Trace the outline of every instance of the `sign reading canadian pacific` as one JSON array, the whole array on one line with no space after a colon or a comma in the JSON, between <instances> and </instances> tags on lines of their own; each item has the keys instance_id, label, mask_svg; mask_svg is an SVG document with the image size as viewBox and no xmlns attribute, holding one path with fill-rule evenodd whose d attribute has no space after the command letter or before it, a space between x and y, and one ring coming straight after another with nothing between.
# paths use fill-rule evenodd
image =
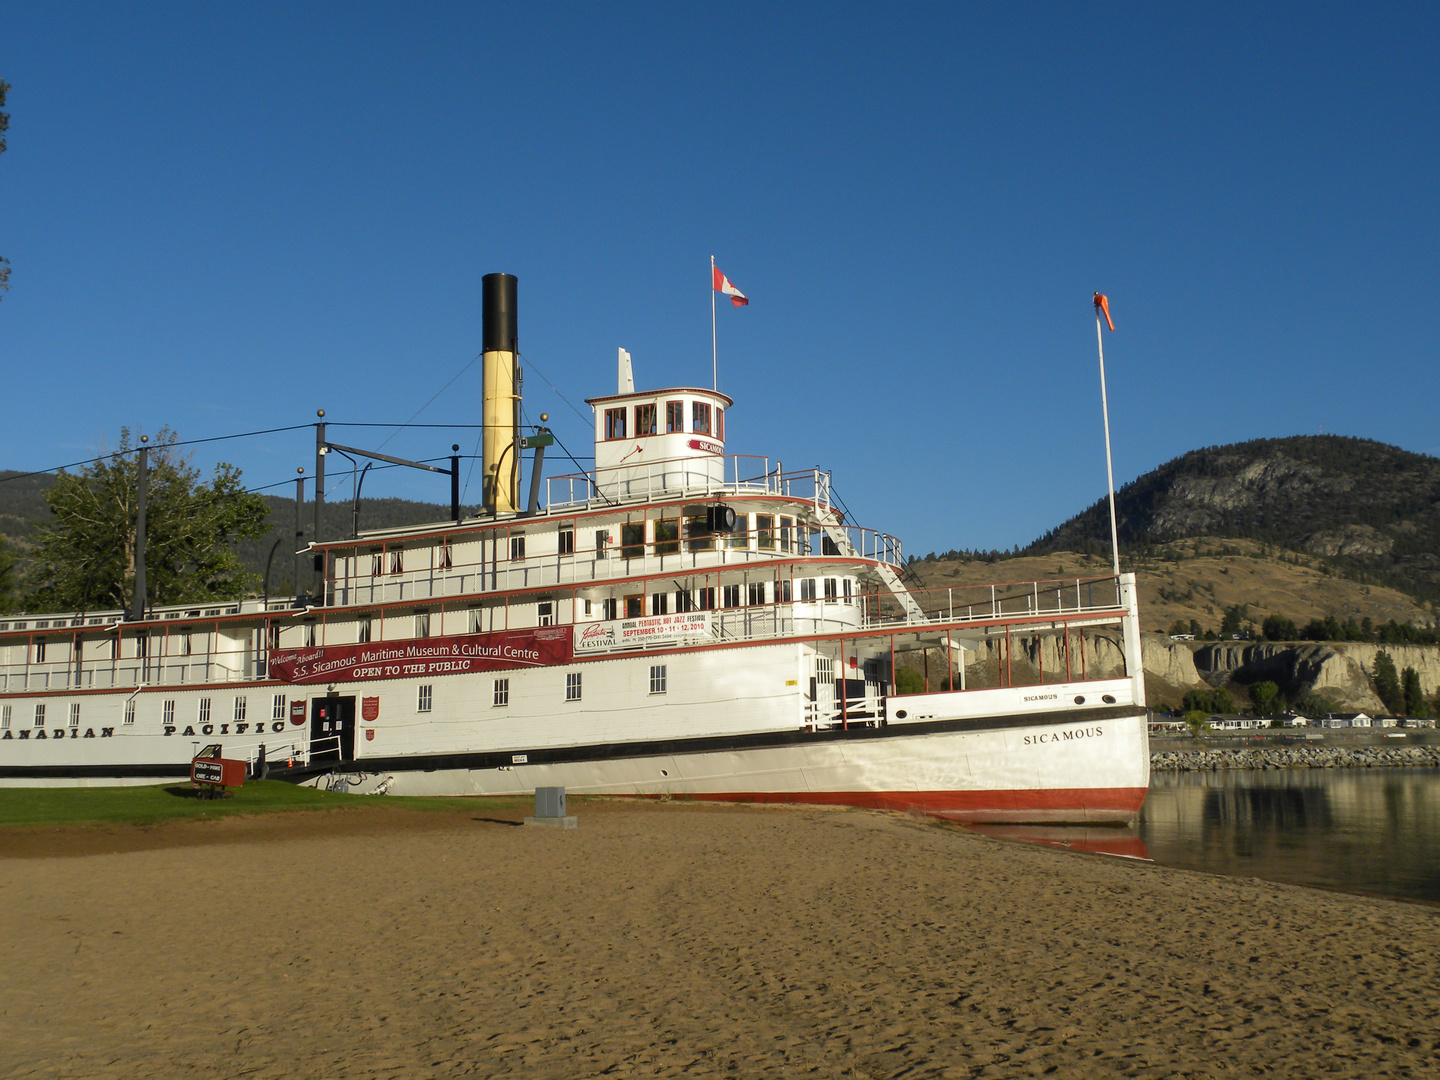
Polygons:
<instances>
[{"instance_id":1,"label":"sign reading canadian pacific","mask_svg":"<svg viewBox=\"0 0 1440 1080\"><path fill-rule=\"evenodd\" d=\"M569 627L543 627L530 629L404 641L271 651L267 672L274 678L291 683L318 683L460 674L521 667L536 667L568 662L573 656Z\"/></svg>"},{"instance_id":2,"label":"sign reading canadian pacific","mask_svg":"<svg viewBox=\"0 0 1440 1080\"><path fill-rule=\"evenodd\" d=\"M615 650L654 645L673 645L689 641L704 640L713 637L709 612L689 612L628 619L579 624L574 627L574 650L577 654Z\"/></svg>"}]
</instances>

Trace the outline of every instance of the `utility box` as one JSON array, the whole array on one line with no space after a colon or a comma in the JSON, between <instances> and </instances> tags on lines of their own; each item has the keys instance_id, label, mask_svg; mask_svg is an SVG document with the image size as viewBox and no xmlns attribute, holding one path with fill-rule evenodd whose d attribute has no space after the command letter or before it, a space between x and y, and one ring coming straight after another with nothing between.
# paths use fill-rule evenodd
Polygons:
<instances>
[{"instance_id":1,"label":"utility box","mask_svg":"<svg viewBox=\"0 0 1440 1080\"><path fill-rule=\"evenodd\" d=\"M247 770L246 761L222 758L220 744L213 744L205 747L192 761L190 772L190 780L212 795L222 794L225 788L237 788L243 785Z\"/></svg>"},{"instance_id":2,"label":"utility box","mask_svg":"<svg viewBox=\"0 0 1440 1080\"><path fill-rule=\"evenodd\" d=\"M566 815L566 792L564 787L540 787L535 789L535 814L524 819L525 825L542 825L565 829L577 828L578 823L575 817Z\"/></svg>"}]
</instances>

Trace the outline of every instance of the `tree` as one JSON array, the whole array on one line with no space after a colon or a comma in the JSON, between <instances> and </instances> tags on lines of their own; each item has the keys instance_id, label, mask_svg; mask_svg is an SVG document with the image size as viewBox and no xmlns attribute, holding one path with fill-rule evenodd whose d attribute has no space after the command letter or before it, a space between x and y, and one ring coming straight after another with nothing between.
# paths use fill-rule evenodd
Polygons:
<instances>
[{"instance_id":1,"label":"tree","mask_svg":"<svg viewBox=\"0 0 1440 1080\"><path fill-rule=\"evenodd\" d=\"M1428 711L1418 672L1412 667L1406 667L1401 674L1401 689L1403 702L1404 714L1409 717L1416 717L1425 715Z\"/></svg>"},{"instance_id":2,"label":"tree","mask_svg":"<svg viewBox=\"0 0 1440 1080\"><path fill-rule=\"evenodd\" d=\"M1378 650L1374 658L1372 677L1377 695L1391 714L1403 711L1404 701L1396 668L1392 657L1383 650Z\"/></svg>"},{"instance_id":3,"label":"tree","mask_svg":"<svg viewBox=\"0 0 1440 1080\"><path fill-rule=\"evenodd\" d=\"M1241 622L1244 617L1244 605L1233 605L1225 609L1220 629L1221 638L1230 638L1241 630Z\"/></svg>"},{"instance_id":4,"label":"tree","mask_svg":"<svg viewBox=\"0 0 1440 1080\"><path fill-rule=\"evenodd\" d=\"M13 549L0 539L0 613L7 613L13 611L16 600L16 563Z\"/></svg>"},{"instance_id":5,"label":"tree","mask_svg":"<svg viewBox=\"0 0 1440 1080\"><path fill-rule=\"evenodd\" d=\"M269 512L262 498L242 490L239 470L221 462L209 484L201 483L198 470L175 448L175 433L162 429L150 451L147 492L146 566L147 606L237 598L255 587L254 575L246 573L231 545L235 539L259 537L265 529ZM134 553L138 504L138 461L128 429L122 429L118 453L100 456L78 475L62 472L45 496L55 517L38 531L37 547L29 562L27 608L36 612L130 607L135 583Z\"/></svg>"},{"instance_id":6,"label":"tree","mask_svg":"<svg viewBox=\"0 0 1440 1080\"><path fill-rule=\"evenodd\" d=\"M1263 621L1262 628L1263 637L1271 641L1296 641L1299 637L1299 632L1293 620L1284 616L1272 614Z\"/></svg>"},{"instance_id":7,"label":"tree","mask_svg":"<svg viewBox=\"0 0 1440 1080\"><path fill-rule=\"evenodd\" d=\"M1264 715L1272 712L1280 705L1280 693L1278 685L1272 681L1267 680L1253 684L1250 688L1250 695L1257 715Z\"/></svg>"}]
</instances>

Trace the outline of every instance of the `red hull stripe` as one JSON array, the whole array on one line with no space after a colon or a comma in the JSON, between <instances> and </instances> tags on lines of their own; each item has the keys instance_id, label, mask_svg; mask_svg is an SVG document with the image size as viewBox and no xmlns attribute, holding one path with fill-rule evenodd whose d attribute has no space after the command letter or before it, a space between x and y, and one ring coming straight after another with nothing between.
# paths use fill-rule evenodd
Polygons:
<instances>
[{"instance_id":1,"label":"red hull stripe","mask_svg":"<svg viewBox=\"0 0 1440 1080\"><path fill-rule=\"evenodd\" d=\"M1142 787L1122 788L1035 789L956 791L738 792L670 795L674 798L689 798L699 800L848 806L935 814L962 820L987 821L1112 821L1138 815L1148 789Z\"/></svg>"}]
</instances>

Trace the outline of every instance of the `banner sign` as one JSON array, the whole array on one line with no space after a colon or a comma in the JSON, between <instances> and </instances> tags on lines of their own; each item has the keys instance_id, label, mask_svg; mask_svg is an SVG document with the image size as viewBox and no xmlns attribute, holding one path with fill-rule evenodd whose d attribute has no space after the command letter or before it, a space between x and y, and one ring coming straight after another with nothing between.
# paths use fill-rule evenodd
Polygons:
<instances>
[{"instance_id":1,"label":"banner sign","mask_svg":"<svg viewBox=\"0 0 1440 1080\"><path fill-rule=\"evenodd\" d=\"M302 649L271 650L267 669L272 677L291 683L323 683L432 676L551 665L569 662L573 657L569 627L544 627L460 636Z\"/></svg>"},{"instance_id":2,"label":"banner sign","mask_svg":"<svg viewBox=\"0 0 1440 1080\"><path fill-rule=\"evenodd\" d=\"M653 646L679 645L709 639L713 636L709 611L670 614L575 625L574 630L574 653L581 654Z\"/></svg>"}]
</instances>

